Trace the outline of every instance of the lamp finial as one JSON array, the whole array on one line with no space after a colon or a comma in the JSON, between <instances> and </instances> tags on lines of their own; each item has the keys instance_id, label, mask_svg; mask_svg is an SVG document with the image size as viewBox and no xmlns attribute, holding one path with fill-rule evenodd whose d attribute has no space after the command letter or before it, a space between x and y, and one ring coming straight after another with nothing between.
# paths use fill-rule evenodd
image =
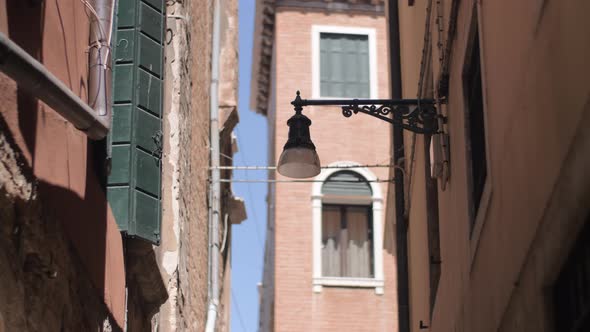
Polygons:
<instances>
[{"instance_id":1,"label":"lamp finial","mask_svg":"<svg viewBox=\"0 0 590 332\"><path fill-rule=\"evenodd\" d=\"M291 103L294 107L296 114L301 114L301 113L303 109L303 101L300 96L300 92L298 89L296 92L296 97Z\"/></svg>"}]
</instances>

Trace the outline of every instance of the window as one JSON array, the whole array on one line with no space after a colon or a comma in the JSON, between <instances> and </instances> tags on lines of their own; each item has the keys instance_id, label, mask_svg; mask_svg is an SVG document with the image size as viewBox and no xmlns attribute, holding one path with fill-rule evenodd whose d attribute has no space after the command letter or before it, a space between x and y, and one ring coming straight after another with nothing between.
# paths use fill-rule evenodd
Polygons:
<instances>
[{"instance_id":1,"label":"window","mask_svg":"<svg viewBox=\"0 0 590 332\"><path fill-rule=\"evenodd\" d=\"M471 41L471 49L468 54L464 75L465 99L466 97L467 114L470 168L471 181L470 188L472 218L471 229L472 232L480 207L488 173L486 151L486 139L482 82L480 56L479 35L477 25L477 20L474 20L474 32Z\"/></svg>"},{"instance_id":2,"label":"window","mask_svg":"<svg viewBox=\"0 0 590 332\"><path fill-rule=\"evenodd\" d=\"M320 95L334 97L352 97L369 98L370 93L369 70L369 60L368 35L359 35L328 33L320 33Z\"/></svg>"},{"instance_id":3,"label":"window","mask_svg":"<svg viewBox=\"0 0 590 332\"><path fill-rule=\"evenodd\" d=\"M128 0L119 2L115 31L116 35L113 58L113 123L109 140L112 148L111 159L111 171L107 181L107 196L120 231L130 236L136 236L156 244L160 242L161 190L162 110L163 78L163 39L165 22L164 4L163 0Z\"/></svg>"},{"instance_id":4,"label":"window","mask_svg":"<svg viewBox=\"0 0 590 332\"><path fill-rule=\"evenodd\" d=\"M324 205L322 211L322 275L332 277L360 277L369 278L373 277L372 250L372 228L370 220L370 206L340 205Z\"/></svg>"},{"instance_id":5,"label":"window","mask_svg":"<svg viewBox=\"0 0 590 332\"><path fill-rule=\"evenodd\" d=\"M332 168L324 170L317 178L320 182L314 182L313 197L314 261L314 291L321 292L322 286L357 287L374 287L377 294L383 294L382 239L382 202L380 189L377 183L367 181L377 179L367 169L344 170Z\"/></svg>"},{"instance_id":6,"label":"window","mask_svg":"<svg viewBox=\"0 0 590 332\"><path fill-rule=\"evenodd\" d=\"M312 48L313 78L313 94L315 98L376 98L376 68L375 29L345 27L313 26Z\"/></svg>"},{"instance_id":7,"label":"window","mask_svg":"<svg viewBox=\"0 0 590 332\"><path fill-rule=\"evenodd\" d=\"M581 233L568 258L553 288L553 298L554 302L556 331L571 332L575 332L590 331L590 216L586 222L586 226Z\"/></svg>"},{"instance_id":8,"label":"window","mask_svg":"<svg viewBox=\"0 0 590 332\"><path fill-rule=\"evenodd\" d=\"M441 258L440 247L438 193L438 183L437 178L432 176L432 171L433 167L431 157L432 145L441 143L434 140L432 135L424 135L423 154L424 152L424 170L426 201L427 233L428 243L429 275L430 303L430 318L432 318L434 307L436 300L441 273ZM421 93L426 98L433 98L433 80L432 57L432 49L429 47L426 54L424 83Z\"/></svg>"},{"instance_id":9,"label":"window","mask_svg":"<svg viewBox=\"0 0 590 332\"><path fill-rule=\"evenodd\" d=\"M431 171L430 146L432 143L431 135L425 137L424 151L425 165L425 182L427 217L427 229L428 243L429 263L430 307L430 315L432 316L437 295L441 272L441 261L440 242L438 204L438 195L437 180L431 177Z\"/></svg>"}]
</instances>

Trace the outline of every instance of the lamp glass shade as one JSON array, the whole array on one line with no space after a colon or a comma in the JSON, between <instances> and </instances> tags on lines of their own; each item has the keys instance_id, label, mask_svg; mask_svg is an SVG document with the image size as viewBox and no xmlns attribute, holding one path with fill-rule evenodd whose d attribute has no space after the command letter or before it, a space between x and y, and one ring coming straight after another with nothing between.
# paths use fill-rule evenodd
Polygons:
<instances>
[{"instance_id":1,"label":"lamp glass shade","mask_svg":"<svg viewBox=\"0 0 590 332\"><path fill-rule=\"evenodd\" d=\"M284 149L279 159L277 170L281 175L292 178L308 178L313 177L319 174L321 170L320 167L320 161L317 152L313 149L305 147L293 147Z\"/></svg>"}]
</instances>

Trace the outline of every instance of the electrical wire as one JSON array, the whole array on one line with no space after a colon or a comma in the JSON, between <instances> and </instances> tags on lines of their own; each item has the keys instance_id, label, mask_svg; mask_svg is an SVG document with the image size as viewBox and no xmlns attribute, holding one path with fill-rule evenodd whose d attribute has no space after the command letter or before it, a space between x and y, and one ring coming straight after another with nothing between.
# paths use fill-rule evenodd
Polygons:
<instances>
[{"instance_id":1,"label":"electrical wire","mask_svg":"<svg viewBox=\"0 0 590 332\"><path fill-rule=\"evenodd\" d=\"M256 207L251 190L250 185L246 185L247 189L248 197L253 204L251 206L251 210L253 214L254 219L254 223L258 242L262 252L264 253L264 242L262 239ZM240 145L240 140L238 139L236 140L238 147L239 151L241 151L240 156L241 164L245 164L244 159L245 152ZM226 179L222 179L221 182L231 182L229 183L235 182L252 183L251 181L222 181ZM239 131L238 127L235 128L238 138L242 137ZM247 180L248 180L248 175L246 171L245 175Z\"/></svg>"},{"instance_id":2,"label":"electrical wire","mask_svg":"<svg viewBox=\"0 0 590 332\"><path fill-rule=\"evenodd\" d=\"M235 307L239 322L242 329L242 331L246 332L247 330L245 326L245 324L242 317L241 312L239 308L239 305L236 299L235 293L232 287L230 287L231 289L231 294L233 302L235 305Z\"/></svg>"},{"instance_id":3,"label":"electrical wire","mask_svg":"<svg viewBox=\"0 0 590 332\"><path fill-rule=\"evenodd\" d=\"M220 155L225 158L229 160L233 161L233 158L232 157L220 152ZM230 168L221 168L224 167L228 167L226 166L222 166L218 168L221 169L232 169ZM214 169L212 168L210 167L210 169Z\"/></svg>"},{"instance_id":4,"label":"electrical wire","mask_svg":"<svg viewBox=\"0 0 590 332\"><path fill-rule=\"evenodd\" d=\"M425 30L423 39L424 43L422 53L420 67L418 87L417 95L418 103L423 96L423 88L426 66L426 62L428 58L428 54L431 47L431 26L432 4L432 0L429 0L426 10L426 15ZM438 44L439 48L442 47L441 42L439 37ZM439 22L440 18L437 17L437 23ZM440 3L440 0L437 0L437 3Z\"/></svg>"},{"instance_id":5,"label":"electrical wire","mask_svg":"<svg viewBox=\"0 0 590 332\"><path fill-rule=\"evenodd\" d=\"M111 3L110 20L108 36L105 32L98 14L93 6L86 0L79 0L93 16L97 22L100 34L95 32L95 40L88 48L88 50L95 47L97 48L97 56L99 60L97 64L102 67L103 74L105 78L107 77L108 67L108 60L110 55L113 30L113 23L115 12L115 2ZM98 87L102 86L102 76L99 76ZM102 52L102 47L107 48L103 56ZM105 104L108 104L108 100L105 100ZM89 98L92 100L97 100L93 98ZM109 98L106 95L105 93L105 98ZM100 91L100 87L97 92ZM89 16L87 11L86 14Z\"/></svg>"},{"instance_id":6,"label":"electrical wire","mask_svg":"<svg viewBox=\"0 0 590 332\"><path fill-rule=\"evenodd\" d=\"M226 246L227 239L228 233L228 222L229 214L225 213L224 218L224 227L222 243L220 249L220 253L223 254L225 250Z\"/></svg>"},{"instance_id":7,"label":"electrical wire","mask_svg":"<svg viewBox=\"0 0 590 332\"><path fill-rule=\"evenodd\" d=\"M261 179L257 180L245 179L220 179L219 181L223 183L323 183L326 181L318 180L277 180ZM330 182L337 183L391 183L395 182L394 179L378 180L361 180L357 181L335 180L330 180Z\"/></svg>"},{"instance_id":8,"label":"electrical wire","mask_svg":"<svg viewBox=\"0 0 590 332\"><path fill-rule=\"evenodd\" d=\"M80 1L94 16L96 20L100 23L100 20L98 14L92 5L86 0L80 0ZM106 35L103 30L101 25L99 24L100 33L102 34L102 37L106 37Z\"/></svg>"},{"instance_id":9,"label":"electrical wire","mask_svg":"<svg viewBox=\"0 0 590 332\"><path fill-rule=\"evenodd\" d=\"M108 37L103 28L98 14L92 5L86 0L79 0L88 10L93 15L97 22L100 34L95 35L96 41L94 44L89 47L98 47L99 49L105 45L101 41L102 39L106 40L106 46L109 51L110 49L110 45L112 34L112 23ZM114 14L114 4L111 10L111 18ZM108 51L107 52L106 56L108 59Z\"/></svg>"},{"instance_id":10,"label":"electrical wire","mask_svg":"<svg viewBox=\"0 0 590 332\"><path fill-rule=\"evenodd\" d=\"M368 168L394 168L398 166L390 164L368 164L366 165L353 165L331 166L325 166L319 167L322 169L345 169ZM216 169L227 170L276 170L277 166L220 166ZM211 166L210 169L214 169Z\"/></svg>"}]
</instances>

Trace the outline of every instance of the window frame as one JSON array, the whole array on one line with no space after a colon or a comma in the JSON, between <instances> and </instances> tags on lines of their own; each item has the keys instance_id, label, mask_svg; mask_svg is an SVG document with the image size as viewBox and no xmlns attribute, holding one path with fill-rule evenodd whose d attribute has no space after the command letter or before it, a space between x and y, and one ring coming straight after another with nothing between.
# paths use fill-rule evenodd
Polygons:
<instances>
[{"instance_id":1,"label":"window frame","mask_svg":"<svg viewBox=\"0 0 590 332\"><path fill-rule=\"evenodd\" d=\"M330 168L324 169L315 179L312 189L312 213L313 259L313 291L320 294L324 286L339 287L370 288L374 288L377 295L382 295L384 291L383 252L383 198L380 183L374 182L369 182L372 192L371 197L327 196L322 195L322 187L325 181L334 173L345 170L354 172L370 181L378 180L376 176L366 168L351 169L337 167L350 166L359 166L354 162L345 161L329 164ZM369 205L371 210L373 237L373 278L347 277L323 277L322 272L322 210L323 204L338 205Z\"/></svg>"},{"instance_id":2,"label":"window frame","mask_svg":"<svg viewBox=\"0 0 590 332\"><path fill-rule=\"evenodd\" d=\"M328 96L322 96L320 92L320 33L326 33L349 35L363 35L368 37L369 55L369 99L378 99L377 62L376 35L376 28L342 26L312 25L312 98L317 99L354 99L358 96L351 96L347 98Z\"/></svg>"},{"instance_id":3,"label":"window frame","mask_svg":"<svg viewBox=\"0 0 590 332\"><path fill-rule=\"evenodd\" d=\"M462 82L465 124L465 141L469 144L465 144L465 152L467 172L467 180L468 202L467 206L469 223L467 227L469 241L470 271L476 255L480 237L486 218L492 195L492 171L489 141L490 137L487 103L487 93L486 76L484 56L485 52L483 40L483 31L481 21L480 12L477 4L473 4L472 14L469 33L467 35L463 57L463 68L461 78ZM471 144L469 118L470 114L466 82L469 68L474 60L472 57L472 52L475 45L475 38L476 32L479 51L479 60L482 96L484 135L486 166L486 178L477 211L474 209L475 203L471 194L473 189L472 158L469 148Z\"/></svg>"},{"instance_id":4,"label":"window frame","mask_svg":"<svg viewBox=\"0 0 590 332\"><path fill-rule=\"evenodd\" d=\"M330 203L324 201L322 204L322 212L324 212L324 208L338 209L340 213L338 222L342 225L344 221L347 225L347 236L349 236L348 217L349 209L354 208L365 210L364 211L367 223L367 231L371 234L370 241L371 245L370 252L370 274L374 276L374 271L375 265L373 261L374 257L374 246L372 245L373 239L372 233L373 233L372 203L364 204L355 202L354 204ZM339 227L339 246L345 250L341 250L338 258L341 262L346 260L346 255L349 245L346 241L342 242L343 228ZM351 278L347 276L325 276L328 277L338 277ZM324 227L324 219L322 214L322 231Z\"/></svg>"}]
</instances>

